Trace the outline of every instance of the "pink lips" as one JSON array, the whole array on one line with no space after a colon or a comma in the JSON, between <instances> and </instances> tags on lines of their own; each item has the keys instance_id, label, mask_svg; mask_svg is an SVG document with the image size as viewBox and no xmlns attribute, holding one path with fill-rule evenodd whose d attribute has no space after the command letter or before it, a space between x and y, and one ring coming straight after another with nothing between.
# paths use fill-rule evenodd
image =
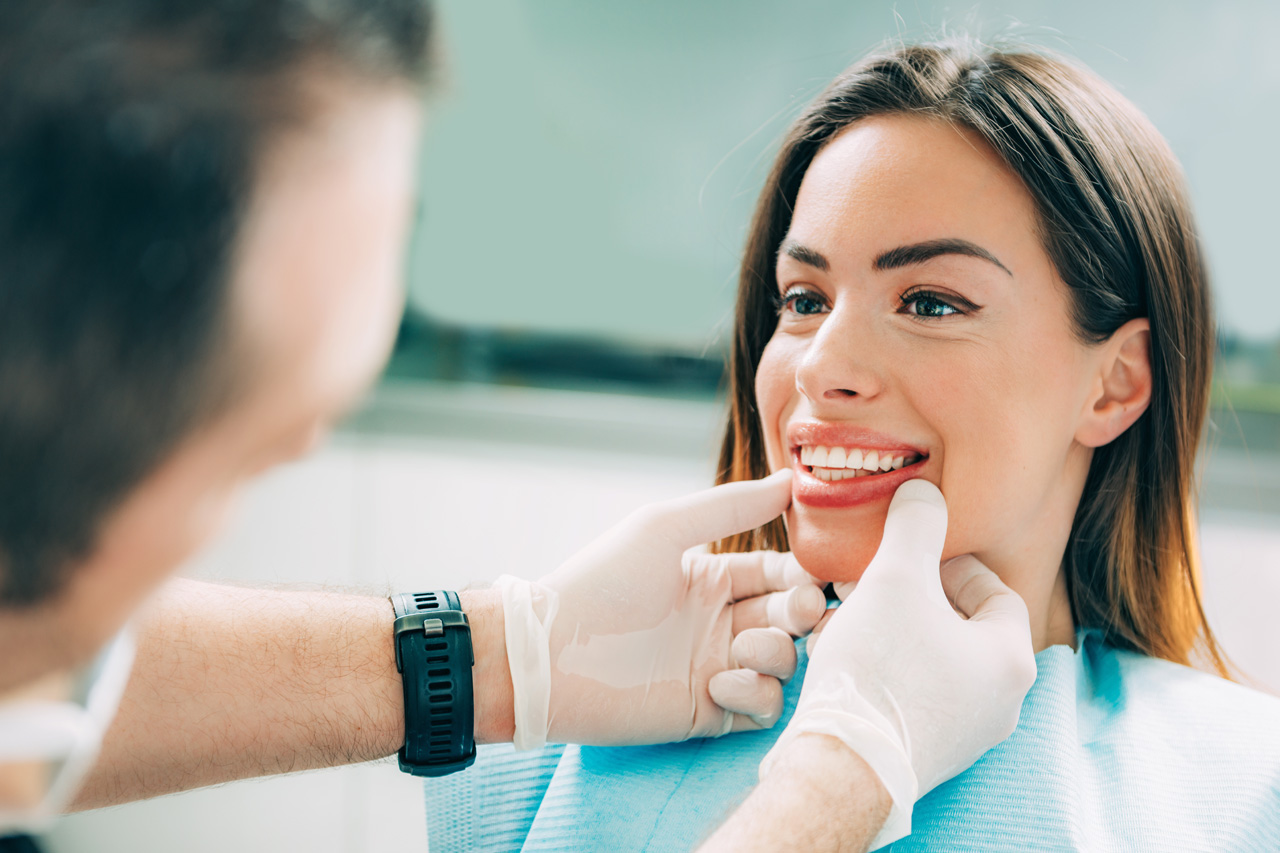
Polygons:
<instances>
[{"instance_id":1,"label":"pink lips","mask_svg":"<svg viewBox=\"0 0 1280 853\"><path fill-rule=\"evenodd\" d=\"M851 425L808 421L792 423L787 430L787 439L796 475L793 486L793 497L799 503L816 508L843 508L889 499L901 484L920 475L928 457L925 451L874 431ZM814 476L809 467L800 463L800 447L804 445L816 445L852 447L922 458L917 463L874 475L826 482Z\"/></svg>"}]
</instances>

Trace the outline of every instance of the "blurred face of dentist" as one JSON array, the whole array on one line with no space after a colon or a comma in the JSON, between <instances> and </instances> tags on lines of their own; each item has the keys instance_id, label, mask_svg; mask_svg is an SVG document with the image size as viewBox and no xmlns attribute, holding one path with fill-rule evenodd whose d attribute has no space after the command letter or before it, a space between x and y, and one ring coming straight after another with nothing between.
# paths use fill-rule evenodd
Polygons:
<instances>
[{"instance_id":1,"label":"blurred face of dentist","mask_svg":"<svg viewBox=\"0 0 1280 853\"><path fill-rule=\"evenodd\" d=\"M390 351L402 307L401 262L413 206L415 152L421 111L420 96L406 85L356 85L326 81L314 116L272 139L260 154L253 193L235 251L231 285L233 331L245 369L245 387L234 405L187 437L107 518L94 551L71 575L63 591L31 612L31 624L9 633L26 638L26 660L42 659L46 670L71 667L88 660L126 622L148 595L216 532L240 488L253 477L312 448L333 421L355 404L380 371Z\"/></svg>"}]
</instances>

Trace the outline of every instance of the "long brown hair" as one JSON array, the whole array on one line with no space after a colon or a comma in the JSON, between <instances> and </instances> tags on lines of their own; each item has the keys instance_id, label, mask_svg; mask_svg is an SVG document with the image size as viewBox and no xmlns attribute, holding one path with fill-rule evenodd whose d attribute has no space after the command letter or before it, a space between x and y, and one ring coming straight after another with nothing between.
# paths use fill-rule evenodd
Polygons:
<instances>
[{"instance_id":1,"label":"long brown hair","mask_svg":"<svg viewBox=\"0 0 1280 853\"><path fill-rule=\"evenodd\" d=\"M1140 112L1099 77L1065 60L1025 48L985 49L965 40L900 47L870 56L841 74L792 125L760 196L742 261L730 371L730 415L721 453L718 483L758 477L768 473L754 390L756 367L778 320L770 295L776 291L775 263L805 171L823 145L851 123L869 116L900 113L940 118L979 133L1022 180L1036 202L1043 245L1070 293L1074 325L1083 342L1101 343L1131 318L1148 317L1153 381L1151 405L1130 429L1094 453L1063 564L1076 625L1099 628L1113 644L1180 663L1190 663L1197 642L1220 674L1227 675L1226 662L1206 622L1201 601L1194 513L1193 465L1208 405L1214 335L1208 277L1180 166L1161 136ZM780 522L719 542L718 550L788 549L785 530Z\"/></svg>"}]
</instances>

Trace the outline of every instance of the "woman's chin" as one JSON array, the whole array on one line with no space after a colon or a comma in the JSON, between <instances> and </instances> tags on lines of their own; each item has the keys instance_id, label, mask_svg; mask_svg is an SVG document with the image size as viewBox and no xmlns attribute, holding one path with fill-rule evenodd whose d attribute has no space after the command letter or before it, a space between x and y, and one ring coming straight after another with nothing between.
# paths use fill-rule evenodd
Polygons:
<instances>
[{"instance_id":1,"label":"woman's chin","mask_svg":"<svg viewBox=\"0 0 1280 853\"><path fill-rule=\"evenodd\" d=\"M876 552L883 529L854 531L846 527L831 530L797 521L793 512L788 514L789 541L791 549L801 566L813 577L823 582L849 582L859 580Z\"/></svg>"},{"instance_id":2,"label":"woman's chin","mask_svg":"<svg viewBox=\"0 0 1280 853\"><path fill-rule=\"evenodd\" d=\"M858 581L875 555L882 538L886 514L885 508L868 506L845 508L817 508L794 502L785 515L789 544L799 563L810 575L821 581L834 582Z\"/></svg>"}]
</instances>

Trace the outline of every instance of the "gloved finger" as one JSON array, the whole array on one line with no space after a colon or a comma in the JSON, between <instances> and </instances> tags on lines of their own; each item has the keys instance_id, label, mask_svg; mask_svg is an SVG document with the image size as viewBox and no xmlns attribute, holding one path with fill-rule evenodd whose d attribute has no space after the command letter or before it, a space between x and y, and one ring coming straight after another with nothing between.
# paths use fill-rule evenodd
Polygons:
<instances>
[{"instance_id":1,"label":"gloved finger","mask_svg":"<svg viewBox=\"0 0 1280 853\"><path fill-rule=\"evenodd\" d=\"M777 679L747 669L726 670L712 677L708 686L711 697L719 706L735 715L731 731L755 730L769 728L780 718L783 710L783 696L781 684Z\"/></svg>"},{"instance_id":2,"label":"gloved finger","mask_svg":"<svg viewBox=\"0 0 1280 853\"><path fill-rule=\"evenodd\" d=\"M1025 603L1020 596L1001 581L999 577L973 555L964 555L950 560L941 567L941 580L948 599L957 611L972 621L1011 621L1017 624L1028 623L1029 617Z\"/></svg>"},{"instance_id":3,"label":"gloved finger","mask_svg":"<svg viewBox=\"0 0 1280 853\"><path fill-rule=\"evenodd\" d=\"M805 650L807 655L811 656L821 634L836 611L834 608L827 610L806 640Z\"/></svg>"},{"instance_id":4,"label":"gloved finger","mask_svg":"<svg viewBox=\"0 0 1280 853\"><path fill-rule=\"evenodd\" d=\"M683 550L762 526L782 514L790 504L792 471L789 467L759 480L730 483L650 507L652 520L660 526L667 539Z\"/></svg>"},{"instance_id":5,"label":"gloved finger","mask_svg":"<svg viewBox=\"0 0 1280 853\"><path fill-rule=\"evenodd\" d=\"M786 681L794 675L797 662L797 656L793 640L784 630L772 628L746 629L735 637L732 646L732 655L738 666Z\"/></svg>"},{"instance_id":6,"label":"gloved finger","mask_svg":"<svg viewBox=\"0 0 1280 853\"><path fill-rule=\"evenodd\" d=\"M947 514L945 500L936 486L925 480L917 478L903 483L896 492L889 506L881 542L877 552L862 577L863 581L881 575L910 578L938 591L937 600L943 600L938 573L946 534Z\"/></svg>"},{"instance_id":7,"label":"gloved finger","mask_svg":"<svg viewBox=\"0 0 1280 853\"><path fill-rule=\"evenodd\" d=\"M734 600L742 600L767 593L781 591L802 585L821 585L806 572L790 552L756 551L746 553L713 555L719 559L730 577L732 585L732 596Z\"/></svg>"},{"instance_id":8,"label":"gloved finger","mask_svg":"<svg viewBox=\"0 0 1280 853\"><path fill-rule=\"evenodd\" d=\"M826 601L822 590L814 585L804 585L786 591L763 595L732 604L732 630L735 635L752 628L777 627L797 637L809 633L825 613Z\"/></svg>"}]
</instances>

